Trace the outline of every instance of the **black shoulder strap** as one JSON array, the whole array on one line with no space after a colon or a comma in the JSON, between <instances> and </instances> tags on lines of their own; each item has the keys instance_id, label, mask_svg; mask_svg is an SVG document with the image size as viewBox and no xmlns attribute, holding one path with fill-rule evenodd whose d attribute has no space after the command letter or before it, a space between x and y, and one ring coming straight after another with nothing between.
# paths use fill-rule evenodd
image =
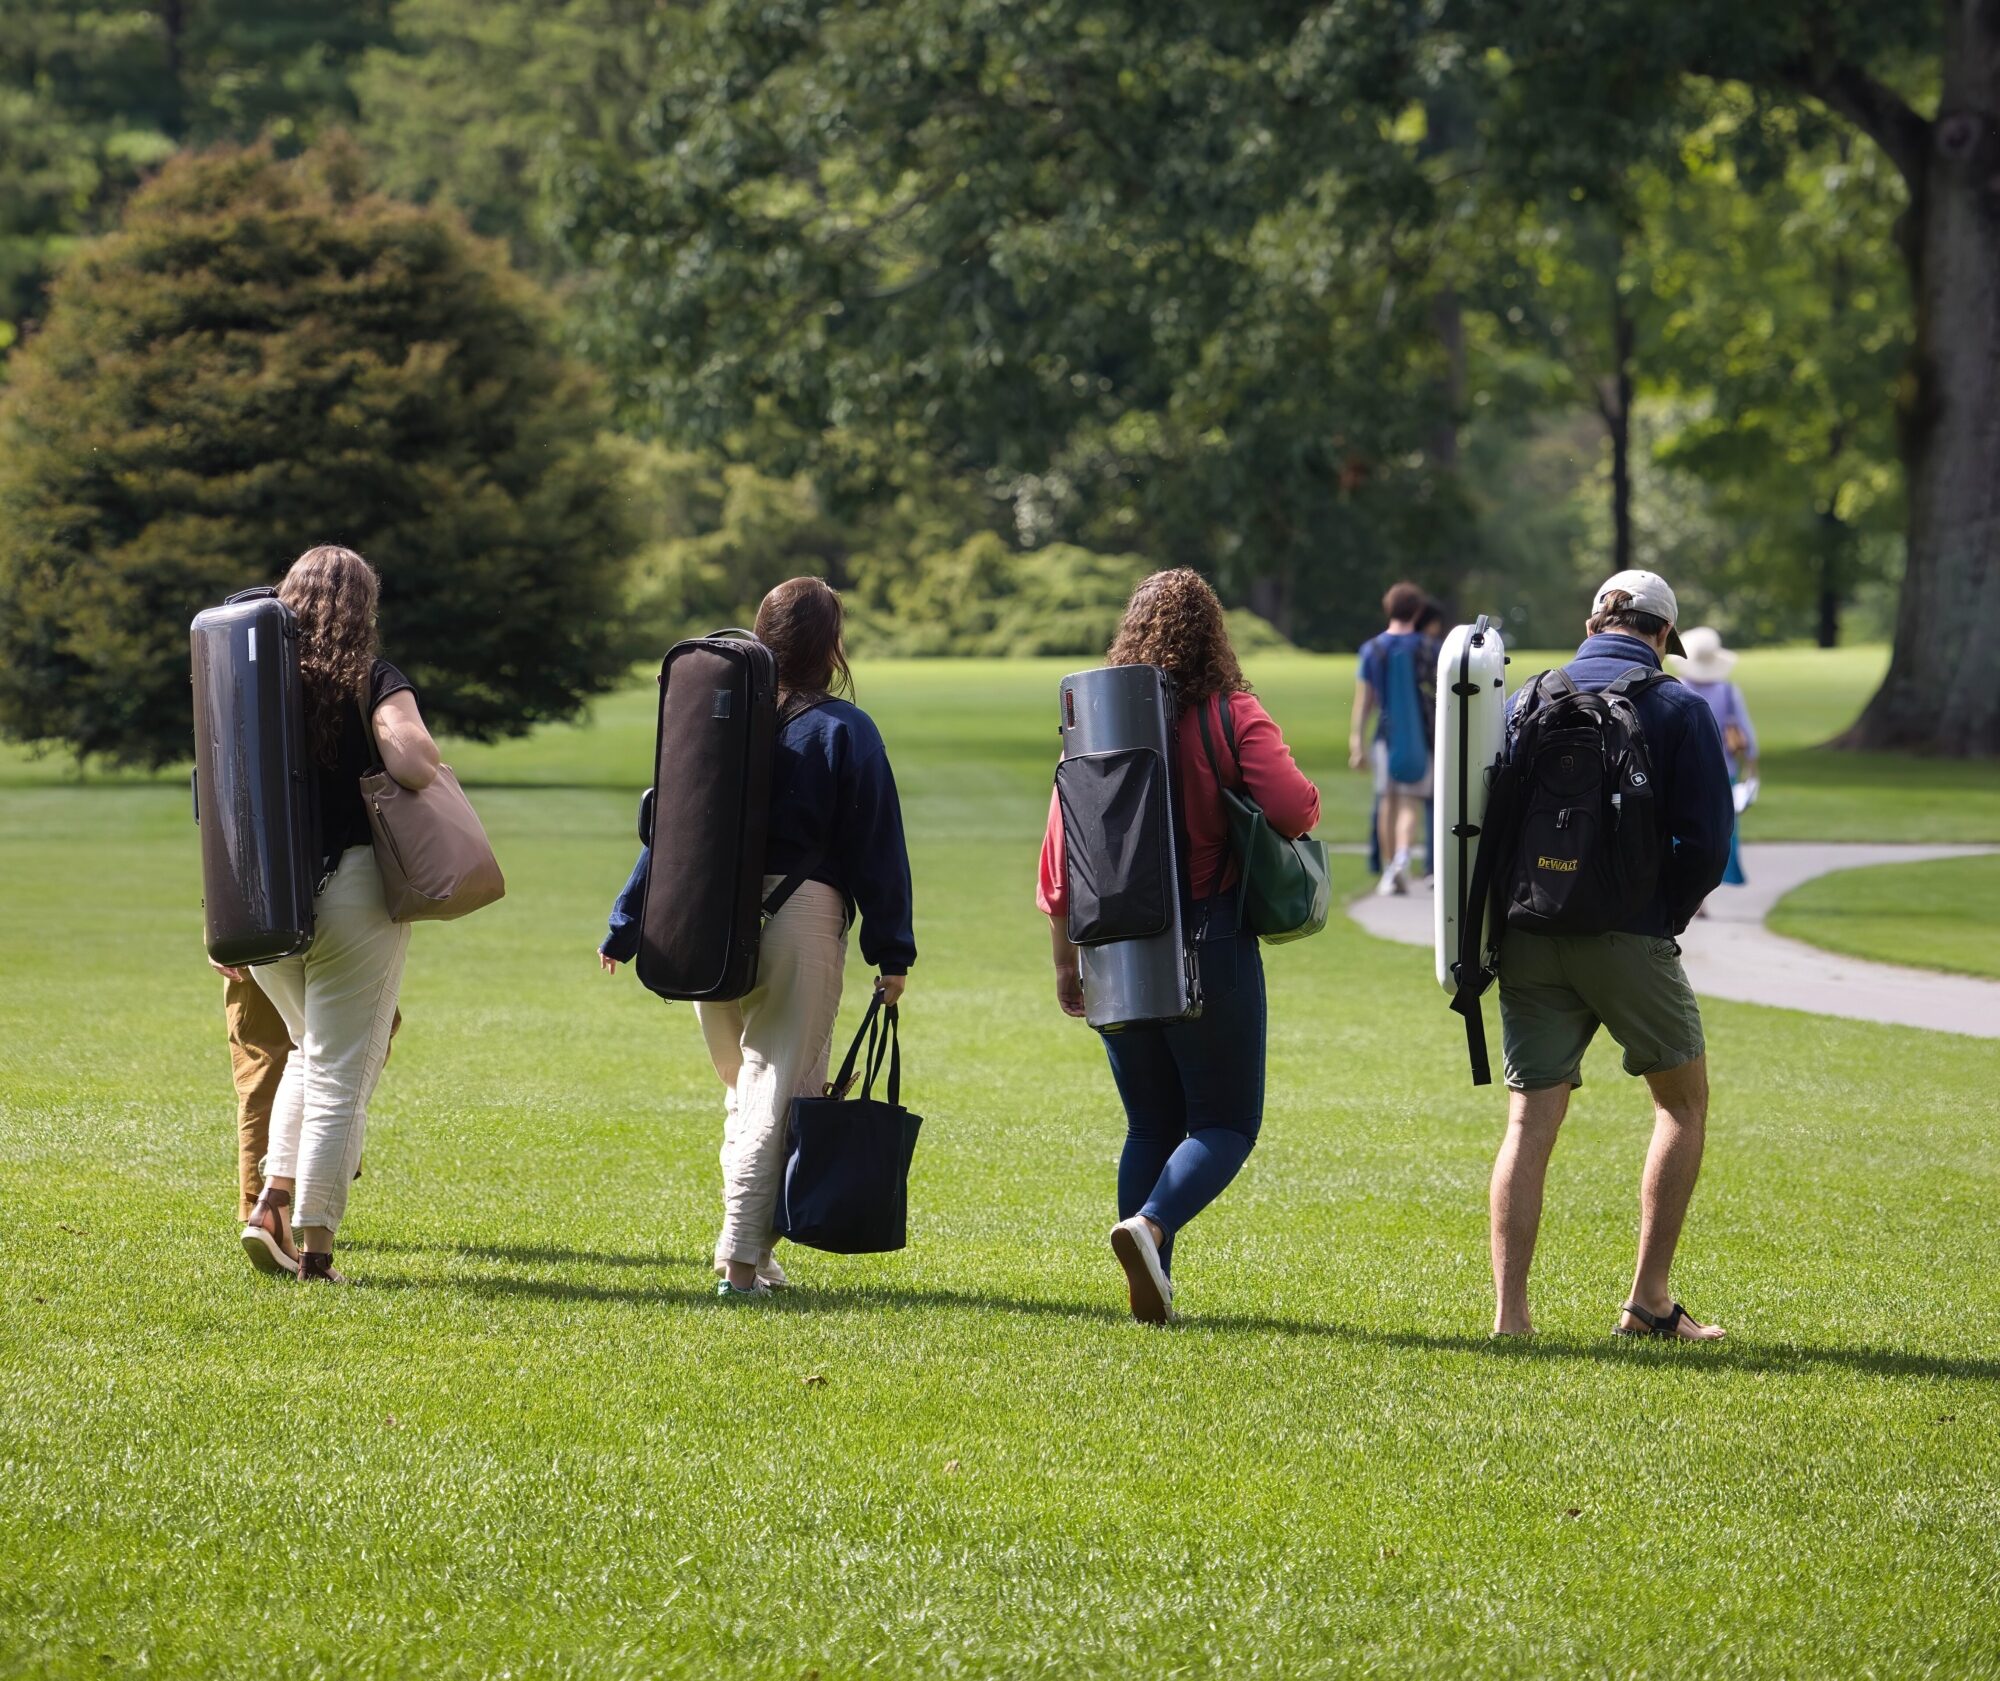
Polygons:
<instances>
[{"instance_id":1,"label":"black shoulder strap","mask_svg":"<svg viewBox=\"0 0 2000 1681\"><path fill-rule=\"evenodd\" d=\"M1239 781L1244 781L1239 750L1233 724L1233 693L1224 692L1218 695L1218 708L1225 741L1238 774Z\"/></svg>"},{"instance_id":2,"label":"black shoulder strap","mask_svg":"<svg viewBox=\"0 0 2000 1681\"><path fill-rule=\"evenodd\" d=\"M1219 788L1228 785L1222 773L1208 722L1208 707L1205 701L1198 709L1196 714L1198 725L1206 756ZM1228 726L1225 720L1225 733ZM1233 749L1233 740L1229 743Z\"/></svg>"},{"instance_id":3,"label":"black shoulder strap","mask_svg":"<svg viewBox=\"0 0 2000 1681\"><path fill-rule=\"evenodd\" d=\"M1635 665L1624 672L1605 688L1604 692L1633 698L1657 685L1674 680L1671 675L1659 669Z\"/></svg>"},{"instance_id":4,"label":"black shoulder strap","mask_svg":"<svg viewBox=\"0 0 2000 1681\"><path fill-rule=\"evenodd\" d=\"M1451 971L1456 986L1450 1007L1464 1018L1473 1085L1491 1084L1490 1062L1479 1000L1494 979L1494 968L1485 960L1484 933L1489 920L1497 934L1502 917L1495 900L1500 870L1514 842L1522 774L1520 763L1511 757L1503 760L1490 790L1471 881L1465 892L1465 907L1460 919L1460 943Z\"/></svg>"},{"instance_id":5,"label":"black shoulder strap","mask_svg":"<svg viewBox=\"0 0 2000 1681\"><path fill-rule=\"evenodd\" d=\"M786 701L777 714L776 729L781 732L793 721L829 701L831 697L823 691L795 691L787 696Z\"/></svg>"},{"instance_id":6,"label":"black shoulder strap","mask_svg":"<svg viewBox=\"0 0 2000 1681\"><path fill-rule=\"evenodd\" d=\"M762 918L765 923L769 922L822 862L824 852L814 852L785 878L763 901ZM823 692L793 692L779 711L775 731L780 733L799 717L825 703L830 697Z\"/></svg>"},{"instance_id":7,"label":"black shoulder strap","mask_svg":"<svg viewBox=\"0 0 2000 1681\"><path fill-rule=\"evenodd\" d=\"M1477 635L1484 632L1488 621L1483 615L1478 621L1477 633L1462 645L1457 681L1450 686L1456 701L1459 738L1457 802L1460 819L1452 831L1457 853L1459 950L1454 957L1452 973L1459 985L1454 994L1453 1008L1458 1010L1468 947L1476 956L1483 909L1472 890L1478 878L1477 857L1484 851L1482 828L1465 820L1469 802L1471 766L1466 744L1469 737L1470 701L1481 689L1469 679L1470 657ZM1475 1086L1490 1081L1483 1017L1479 1014L1475 995L1470 1013L1464 1013L1468 1050ZM1471 848L1474 839L1483 840L1479 852Z\"/></svg>"}]
</instances>

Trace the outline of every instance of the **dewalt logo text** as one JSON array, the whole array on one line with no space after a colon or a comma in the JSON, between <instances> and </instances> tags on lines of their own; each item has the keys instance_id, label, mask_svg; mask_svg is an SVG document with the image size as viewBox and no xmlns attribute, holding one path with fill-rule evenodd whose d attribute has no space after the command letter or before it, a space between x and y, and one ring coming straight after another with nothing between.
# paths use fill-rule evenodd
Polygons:
<instances>
[{"instance_id":1,"label":"dewalt logo text","mask_svg":"<svg viewBox=\"0 0 2000 1681\"><path fill-rule=\"evenodd\" d=\"M1563 859L1543 855L1538 857L1537 869L1563 873L1574 872L1578 869L1579 861L1575 859Z\"/></svg>"}]
</instances>

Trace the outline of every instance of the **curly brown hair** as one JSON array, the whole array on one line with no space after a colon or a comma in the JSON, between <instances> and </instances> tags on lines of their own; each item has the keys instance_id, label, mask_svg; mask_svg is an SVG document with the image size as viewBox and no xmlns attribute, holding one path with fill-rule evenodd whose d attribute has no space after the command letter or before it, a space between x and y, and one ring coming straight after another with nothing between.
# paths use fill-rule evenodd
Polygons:
<instances>
[{"instance_id":1,"label":"curly brown hair","mask_svg":"<svg viewBox=\"0 0 2000 1681\"><path fill-rule=\"evenodd\" d=\"M1195 570L1180 568L1153 573L1136 586L1106 657L1108 665L1151 664L1166 670L1180 708L1192 709L1216 694L1249 691L1228 634L1222 606L1211 586Z\"/></svg>"},{"instance_id":2,"label":"curly brown hair","mask_svg":"<svg viewBox=\"0 0 2000 1681\"><path fill-rule=\"evenodd\" d=\"M361 704L371 678L377 649L376 615L379 599L379 577L362 555L340 545L320 545L307 550L292 565L279 588L279 598L299 617L301 667L307 722L313 753L323 766L335 768L345 706Z\"/></svg>"}]
</instances>

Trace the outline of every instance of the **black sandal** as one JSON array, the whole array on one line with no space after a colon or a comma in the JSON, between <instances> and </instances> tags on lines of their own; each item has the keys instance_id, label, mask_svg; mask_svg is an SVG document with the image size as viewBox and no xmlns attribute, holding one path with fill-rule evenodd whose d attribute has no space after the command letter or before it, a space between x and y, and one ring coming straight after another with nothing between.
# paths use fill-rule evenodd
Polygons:
<instances>
[{"instance_id":1,"label":"black sandal","mask_svg":"<svg viewBox=\"0 0 2000 1681\"><path fill-rule=\"evenodd\" d=\"M1681 1303L1676 1300L1666 1314L1656 1315L1633 1302L1626 1303L1620 1313L1640 1319L1644 1329L1627 1328L1622 1325L1614 1327L1613 1335L1640 1338L1662 1338L1674 1340L1689 1340L1678 1337L1678 1328L1681 1322L1689 1317Z\"/></svg>"}]
</instances>

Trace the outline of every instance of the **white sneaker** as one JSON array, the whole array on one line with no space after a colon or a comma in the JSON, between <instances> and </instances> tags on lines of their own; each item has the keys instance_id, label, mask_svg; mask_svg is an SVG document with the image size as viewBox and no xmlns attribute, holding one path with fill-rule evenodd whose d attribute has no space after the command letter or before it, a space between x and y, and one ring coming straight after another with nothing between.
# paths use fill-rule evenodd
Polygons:
<instances>
[{"instance_id":1,"label":"white sneaker","mask_svg":"<svg viewBox=\"0 0 2000 1681\"><path fill-rule=\"evenodd\" d=\"M1398 896L1406 896L1408 892L1407 883L1400 869L1393 867L1382 875L1375 892L1380 897Z\"/></svg>"},{"instance_id":2,"label":"white sneaker","mask_svg":"<svg viewBox=\"0 0 2000 1681\"><path fill-rule=\"evenodd\" d=\"M1164 1324L1174 1319L1171 1283L1165 1272L1149 1224L1139 1215L1116 1224L1110 1235L1111 1246L1127 1277L1130 1308L1134 1318L1146 1324Z\"/></svg>"},{"instance_id":3,"label":"white sneaker","mask_svg":"<svg viewBox=\"0 0 2000 1681\"><path fill-rule=\"evenodd\" d=\"M756 1264L756 1281L768 1289L779 1290L790 1288L792 1282L773 1254L768 1254ZM714 1261L712 1271L717 1278L727 1277L727 1265L723 1259L718 1258Z\"/></svg>"}]
</instances>

